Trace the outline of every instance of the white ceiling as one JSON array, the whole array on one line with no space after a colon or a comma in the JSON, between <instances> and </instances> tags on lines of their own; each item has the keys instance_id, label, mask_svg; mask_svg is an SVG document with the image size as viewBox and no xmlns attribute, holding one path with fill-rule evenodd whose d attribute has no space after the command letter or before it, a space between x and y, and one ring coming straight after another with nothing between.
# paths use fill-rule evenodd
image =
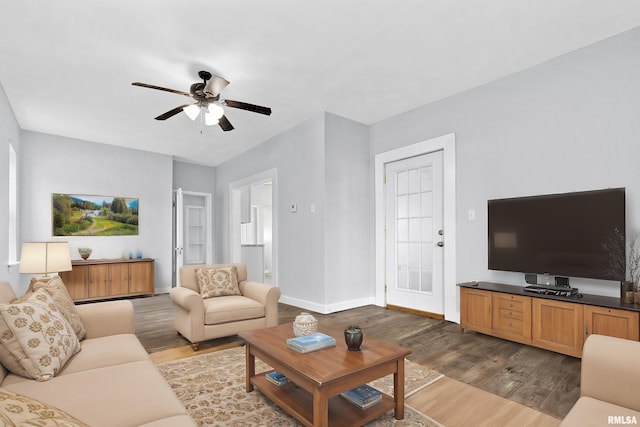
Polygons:
<instances>
[{"instance_id":1,"label":"white ceiling","mask_svg":"<svg viewBox=\"0 0 640 427\"><path fill-rule=\"evenodd\" d=\"M636 0L249 0L94 0L0 0L0 79L21 128L29 130L172 155L183 160L214 166L326 110L367 125L508 75L640 25L640 3ZM162 122L152 118L188 101L184 96L132 86L130 82L139 81L189 92L199 70L208 70L231 81L221 97L272 107L274 113L269 117L227 107L226 115L237 129L224 133L218 126L202 130L182 113Z\"/></svg>"}]
</instances>

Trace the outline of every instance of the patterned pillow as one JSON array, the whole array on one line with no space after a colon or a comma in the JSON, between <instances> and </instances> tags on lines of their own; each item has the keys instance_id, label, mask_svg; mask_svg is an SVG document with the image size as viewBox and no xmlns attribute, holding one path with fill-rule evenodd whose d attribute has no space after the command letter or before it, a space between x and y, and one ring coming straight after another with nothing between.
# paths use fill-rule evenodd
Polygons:
<instances>
[{"instance_id":1,"label":"patterned pillow","mask_svg":"<svg viewBox=\"0 0 640 427\"><path fill-rule=\"evenodd\" d=\"M86 334L86 330L74 303L65 285L60 277L56 275L45 281L32 278L30 285L29 290L34 292L40 289L44 289L52 298L54 302L62 314L71 326L77 336L78 340L82 340Z\"/></svg>"},{"instance_id":2,"label":"patterned pillow","mask_svg":"<svg viewBox=\"0 0 640 427\"><path fill-rule=\"evenodd\" d=\"M237 295L241 295L239 288L237 277L237 272L235 267L219 267L221 268L199 269L199 268L195 270L201 296L204 298L208 298L220 296Z\"/></svg>"},{"instance_id":3,"label":"patterned pillow","mask_svg":"<svg viewBox=\"0 0 640 427\"><path fill-rule=\"evenodd\" d=\"M25 426L53 426L76 427L89 427L88 425L76 419L67 413L54 407L27 396L12 393L4 390L0 390L0 422L2 425Z\"/></svg>"},{"instance_id":4,"label":"patterned pillow","mask_svg":"<svg viewBox=\"0 0 640 427\"><path fill-rule=\"evenodd\" d=\"M80 345L76 335L71 327L59 310L50 295L44 289L35 292L26 302L12 304L0 304L0 361L6 368L19 375L41 381L45 381L54 377L73 355L80 350Z\"/></svg>"}]
</instances>

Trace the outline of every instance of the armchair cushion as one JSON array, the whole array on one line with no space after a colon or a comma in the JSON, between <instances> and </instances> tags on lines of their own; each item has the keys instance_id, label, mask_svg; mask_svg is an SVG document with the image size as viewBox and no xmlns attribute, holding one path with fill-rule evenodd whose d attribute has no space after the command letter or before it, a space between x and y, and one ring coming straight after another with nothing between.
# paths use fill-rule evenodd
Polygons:
<instances>
[{"instance_id":1,"label":"armchair cushion","mask_svg":"<svg viewBox=\"0 0 640 427\"><path fill-rule=\"evenodd\" d=\"M260 318L265 316L265 306L257 301L243 296L224 296L224 297L204 299L205 313L205 325L212 325L250 319Z\"/></svg>"},{"instance_id":2,"label":"armchair cushion","mask_svg":"<svg viewBox=\"0 0 640 427\"><path fill-rule=\"evenodd\" d=\"M221 296L237 295L241 295L238 283L237 271L233 265L228 267L208 268L197 268L195 271L200 292L202 298L209 298Z\"/></svg>"}]
</instances>

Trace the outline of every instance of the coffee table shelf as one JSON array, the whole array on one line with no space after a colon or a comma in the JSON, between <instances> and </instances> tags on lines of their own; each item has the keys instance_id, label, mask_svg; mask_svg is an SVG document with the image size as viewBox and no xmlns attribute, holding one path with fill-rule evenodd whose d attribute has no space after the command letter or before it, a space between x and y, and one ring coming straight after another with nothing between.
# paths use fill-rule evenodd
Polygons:
<instances>
[{"instance_id":1,"label":"coffee table shelf","mask_svg":"<svg viewBox=\"0 0 640 427\"><path fill-rule=\"evenodd\" d=\"M263 373L251 377L250 381L257 389L306 426L313 426L313 399L312 394L293 383L277 386L268 381ZM381 402L367 409L361 409L339 396L329 398L329 425L339 427L346 426L360 426L394 409L394 399L383 393Z\"/></svg>"}]
</instances>

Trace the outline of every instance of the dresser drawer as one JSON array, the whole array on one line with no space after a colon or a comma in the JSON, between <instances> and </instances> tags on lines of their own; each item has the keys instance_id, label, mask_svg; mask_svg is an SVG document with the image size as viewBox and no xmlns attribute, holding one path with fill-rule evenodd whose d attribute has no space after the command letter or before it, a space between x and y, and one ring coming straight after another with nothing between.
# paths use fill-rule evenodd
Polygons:
<instances>
[{"instance_id":1,"label":"dresser drawer","mask_svg":"<svg viewBox=\"0 0 640 427\"><path fill-rule=\"evenodd\" d=\"M494 325L494 332L504 332L509 334L511 333L520 335L524 335L523 333L524 323L522 318L518 319L503 317L499 317Z\"/></svg>"},{"instance_id":2,"label":"dresser drawer","mask_svg":"<svg viewBox=\"0 0 640 427\"><path fill-rule=\"evenodd\" d=\"M499 293L494 293L492 301L494 307L492 323L493 335L499 337L527 344L531 344L531 297Z\"/></svg>"},{"instance_id":3,"label":"dresser drawer","mask_svg":"<svg viewBox=\"0 0 640 427\"><path fill-rule=\"evenodd\" d=\"M500 296L496 297L496 308L501 311L504 310L518 311L521 312L525 309L525 301L517 297L519 296L508 295Z\"/></svg>"},{"instance_id":4,"label":"dresser drawer","mask_svg":"<svg viewBox=\"0 0 640 427\"><path fill-rule=\"evenodd\" d=\"M524 316L524 311L522 310L517 310L509 308L498 308L498 318L501 319L503 318L506 319L523 320Z\"/></svg>"}]
</instances>

